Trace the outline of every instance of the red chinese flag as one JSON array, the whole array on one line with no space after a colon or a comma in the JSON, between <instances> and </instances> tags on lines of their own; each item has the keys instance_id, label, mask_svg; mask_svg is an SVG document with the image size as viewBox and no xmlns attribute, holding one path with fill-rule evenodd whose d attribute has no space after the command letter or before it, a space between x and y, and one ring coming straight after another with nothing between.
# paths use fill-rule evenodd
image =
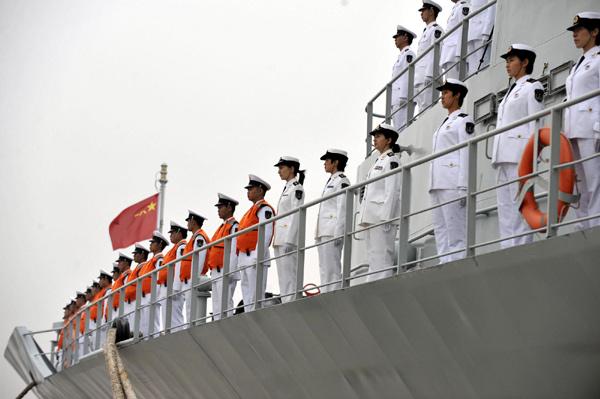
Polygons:
<instances>
[{"instance_id":1,"label":"red chinese flag","mask_svg":"<svg viewBox=\"0 0 600 399\"><path fill-rule=\"evenodd\" d=\"M156 194L125 209L110 223L109 232L114 250L127 247L139 241L152 238L154 230L156 230L158 215L158 208L159 194Z\"/></svg>"}]
</instances>

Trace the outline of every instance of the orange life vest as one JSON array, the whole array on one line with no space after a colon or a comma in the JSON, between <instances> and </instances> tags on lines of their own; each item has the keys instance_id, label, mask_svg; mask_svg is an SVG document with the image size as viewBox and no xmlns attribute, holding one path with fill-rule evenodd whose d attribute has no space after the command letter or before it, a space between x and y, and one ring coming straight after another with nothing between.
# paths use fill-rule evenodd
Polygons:
<instances>
[{"instance_id":1,"label":"orange life vest","mask_svg":"<svg viewBox=\"0 0 600 399\"><path fill-rule=\"evenodd\" d=\"M66 320L65 318L63 325L63 329L61 329L58 341L57 348L59 351L62 347L63 343L63 336L64 328L68 323L70 319L71 318L67 318Z\"/></svg>"},{"instance_id":2,"label":"orange life vest","mask_svg":"<svg viewBox=\"0 0 600 399\"><path fill-rule=\"evenodd\" d=\"M186 245L186 240L182 240L179 242L170 249L164 257L163 264L169 263L177 258L177 252L181 245ZM157 284L163 284L167 283L168 275L168 268L165 268L158 272Z\"/></svg>"},{"instance_id":3,"label":"orange life vest","mask_svg":"<svg viewBox=\"0 0 600 399\"><path fill-rule=\"evenodd\" d=\"M95 322L97 321L97 317L98 309L99 304L95 304L97 305L92 306L90 313L90 320ZM93 299L92 302L93 302L102 298L103 298L106 293L106 288L102 288L98 293Z\"/></svg>"},{"instance_id":4,"label":"orange life vest","mask_svg":"<svg viewBox=\"0 0 600 399\"><path fill-rule=\"evenodd\" d=\"M127 270L121 274L118 279L114 282L112 288L113 286L112 291L118 291L118 289L124 285L124 280L131 271L132 270ZM118 309L120 300L120 292L116 292L113 296L113 305L112 305L114 310Z\"/></svg>"},{"instance_id":5,"label":"orange life vest","mask_svg":"<svg viewBox=\"0 0 600 399\"><path fill-rule=\"evenodd\" d=\"M219 271L223 266L224 252L224 243L211 247L211 249L208 257L209 261L208 265L211 270L216 269ZM233 226L238 222L232 217L221 225L214 234L212 238L212 242L216 241L229 235Z\"/></svg>"},{"instance_id":6,"label":"orange life vest","mask_svg":"<svg viewBox=\"0 0 600 399\"><path fill-rule=\"evenodd\" d=\"M138 276L142 276L148 274L152 271L156 269L156 265L159 259L162 260L164 256L160 253L155 255L152 259L145 263ZM142 280L142 292L144 295L151 293L151 277L147 277Z\"/></svg>"},{"instance_id":7,"label":"orange life vest","mask_svg":"<svg viewBox=\"0 0 600 399\"><path fill-rule=\"evenodd\" d=\"M191 279L191 275L192 257L181 260L180 275L180 279L182 282L186 282ZM191 240L187 243L183 253L184 256L194 250L194 244L199 235L203 237L205 244L209 244L210 241L206 233L200 228L193 236ZM208 262L210 254L210 250L208 255L206 255L205 260L201 274L205 274L208 270Z\"/></svg>"},{"instance_id":8,"label":"orange life vest","mask_svg":"<svg viewBox=\"0 0 600 399\"><path fill-rule=\"evenodd\" d=\"M272 206L265 201L261 200L254 204L246 213L240 221L239 226L239 230L245 229L259 223L258 212L262 207L267 206L273 211L273 216L276 216ZM258 228L249 232L243 234L237 237L237 253L254 251L256 249L258 238ZM274 235L272 235L270 244L271 244Z\"/></svg>"},{"instance_id":9,"label":"orange life vest","mask_svg":"<svg viewBox=\"0 0 600 399\"><path fill-rule=\"evenodd\" d=\"M137 283L133 283L125 288L125 296L124 300L128 302L135 301L136 299L136 289ZM146 263L141 263L137 265L137 266L134 270L129 273L129 277L127 282L132 281L138 278L139 276L140 271L145 264Z\"/></svg>"},{"instance_id":10,"label":"orange life vest","mask_svg":"<svg viewBox=\"0 0 600 399\"><path fill-rule=\"evenodd\" d=\"M80 326L79 324L80 330L80 334L83 334L85 330L85 320L86 312L90 311L89 310L87 304L84 304L80 310L83 309L83 312L81 313L80 322Z\"/></svg>"}]
</instances>

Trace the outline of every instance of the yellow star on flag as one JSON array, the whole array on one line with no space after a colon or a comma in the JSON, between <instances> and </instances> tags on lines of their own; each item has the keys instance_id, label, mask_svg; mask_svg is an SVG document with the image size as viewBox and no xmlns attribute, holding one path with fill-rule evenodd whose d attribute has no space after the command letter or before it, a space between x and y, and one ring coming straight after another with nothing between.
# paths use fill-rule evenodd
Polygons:
<instances>
[{"instance_id":1,"label":"yellow star on flag","mask_svg":"<svg viewBox=\"0 0 600 399\"><path fill-rule=\"evenodd\" d=\"M157 203L151 202L147 207L149 212L150 211L155 210L156 204Z\"/></svg>"}]
</instances>

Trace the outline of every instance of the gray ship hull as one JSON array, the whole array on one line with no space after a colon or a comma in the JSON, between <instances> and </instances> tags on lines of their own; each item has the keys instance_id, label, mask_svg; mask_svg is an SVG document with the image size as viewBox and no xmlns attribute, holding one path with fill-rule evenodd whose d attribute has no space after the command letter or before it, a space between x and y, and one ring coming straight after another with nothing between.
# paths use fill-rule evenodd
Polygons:
<instances>
[{"instance_id":1,"label":"gray ship hull","mask_svg":"<svg viewBox=\"0 0 600 399\"><path fill-rule=\"evenodd\" d=\"M145 398L554 398L587 398L600 396L600 266L600 229L596 228L422 270L233 317L119 349L138 396ZM50 377L35 389L42 398L112 398L104 356L100 353Z\"/></svg>"}]
</instances>

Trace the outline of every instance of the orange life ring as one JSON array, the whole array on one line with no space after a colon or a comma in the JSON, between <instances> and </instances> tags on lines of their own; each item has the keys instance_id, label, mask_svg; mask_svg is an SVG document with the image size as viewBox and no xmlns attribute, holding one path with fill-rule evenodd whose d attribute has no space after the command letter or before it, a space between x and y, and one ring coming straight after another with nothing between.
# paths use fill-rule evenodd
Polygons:
<instances>
[{"instance_id":1,"label":"orange life ring","mask_svg":"<svg viewBox=\"0 0 600 399\"><path fill-rule=\"evenodd\" d=\"M535 135L530 137L524 149L518 170L519 178L533 172L533 160L537 162L537 158L542 148L550 145L551 128L548 126L540 128L539 135L538 155L533 156ZM532 190L530 190L524 195L520 210L525 219L532 229L538 229L547 226L547 213L542 213L539 209ZM559 191L568 194L573 194L575 179L575 172L573 167L561 169L559 173ZM573 155L571 146L569 141L561 132L560 139L560 163L567 163L573 161ZM562 220L569 208L569 203L558 199L558 221ZM530 178L519 181L519 191L528 179Z\"/></svg>"},{"instance_id":2,"label":"orange life ring","mask_svg":"<svg viewBox=\"0 0 600 399\"><path fill-rule=\"evenodd\" d=\"M304 291L304 295L307 297L317 295L321 293L320 288L318 288L315 284L311 283L307 283L309 284L304 285L303 289L307 291ZM310 286L316 288L317 292L311 292L309 291L308 290ZM310 289L314 289L312 288L310 288Z\"/></svg>"}]
</instances>

